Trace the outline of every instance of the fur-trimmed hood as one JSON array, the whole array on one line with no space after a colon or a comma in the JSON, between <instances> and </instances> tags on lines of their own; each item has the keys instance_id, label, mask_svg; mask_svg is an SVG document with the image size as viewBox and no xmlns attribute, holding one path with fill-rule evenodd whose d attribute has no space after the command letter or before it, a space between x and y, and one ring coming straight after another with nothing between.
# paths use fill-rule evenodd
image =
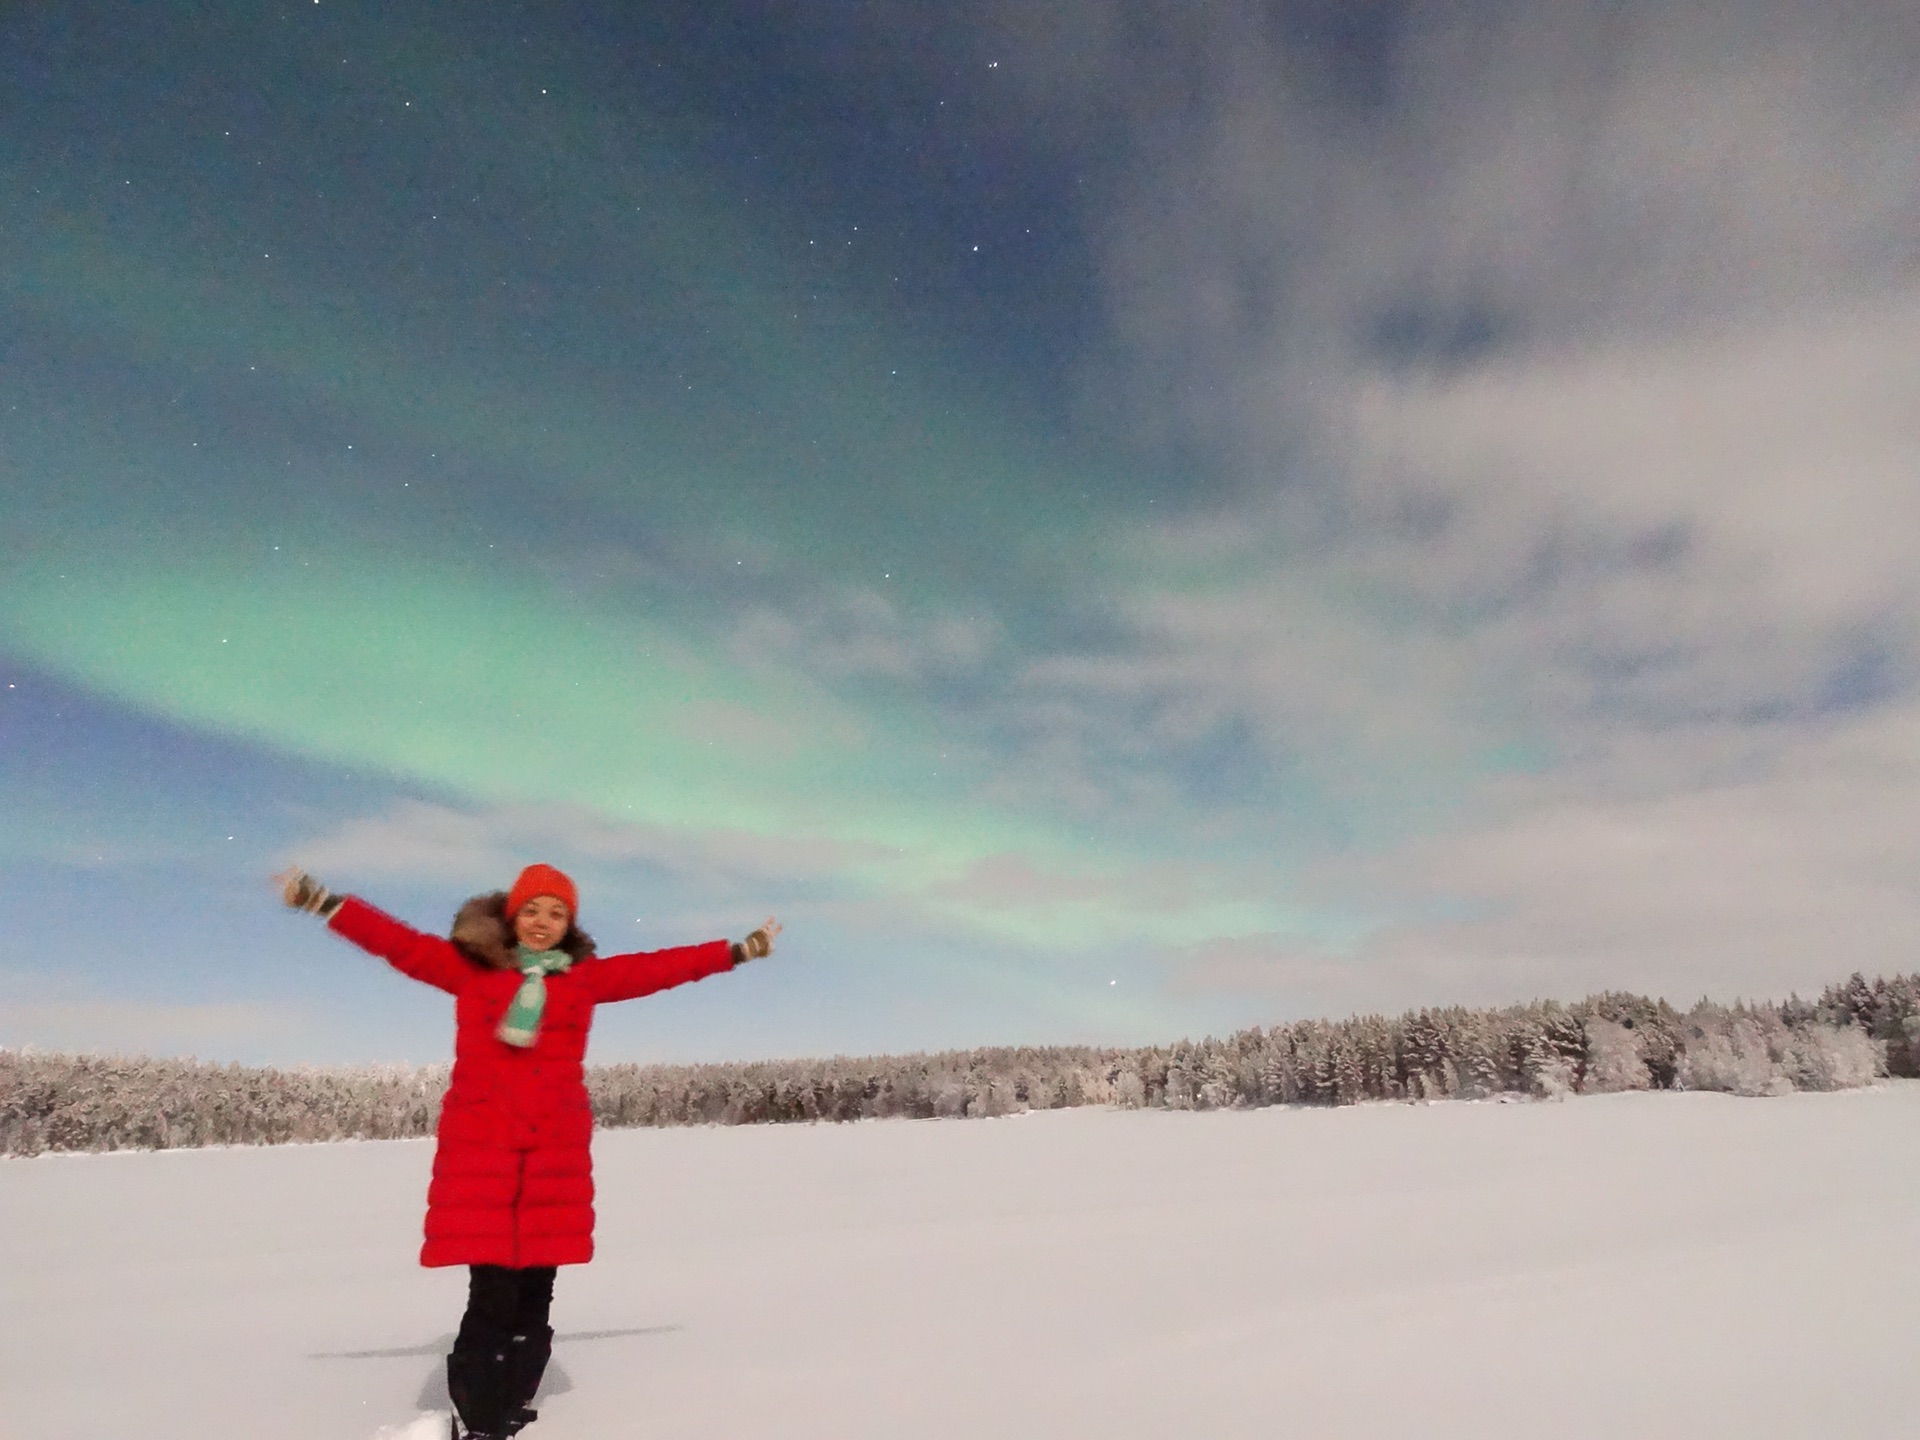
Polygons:
<instances>
[{"instance_id":1,"label":"fur-trimmed hood","mask_svg":"<svg viewBox=\"0 0 1920 1440\"><path fill-rule=\"evenodd\" d=\"M512 929L505 911L507 891L497 890L470 898L459 908L448 936L454 945L475 962L497 969L512 969L514 942ZM571 924L557 947L571 956L576 962L591 957L595 951L593 939L575 925Z\"/></svg>"}]
</instances>

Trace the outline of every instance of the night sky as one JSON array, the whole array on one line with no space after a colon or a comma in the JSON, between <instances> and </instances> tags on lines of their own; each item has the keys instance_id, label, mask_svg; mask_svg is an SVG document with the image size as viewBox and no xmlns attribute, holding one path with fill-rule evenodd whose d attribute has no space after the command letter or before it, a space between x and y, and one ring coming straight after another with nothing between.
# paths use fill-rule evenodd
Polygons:
<instances>
[{"instance_id":1,"label":"night sky","mask_svg":"<svg viewBox=\"0 0 1920 1440\"><path fill-rule=\"evenodd\" d=\"M1765 995L1917 962L1920 770L1920 19L1906 7L1580 3L1535 16L1488 3L375 5L69 4L0 12L0 649L0 1043L294 1062L437 1059L446 1047L445 997L404 983L279 907L264 877L296 862L428 929L535 858L568 868L603 951L742 934L771 909L789 928L772 963L601 1017L599 1059L738 1058L1001 1043L1166 1039L1318 1013L1632 989Z\"/></svg>"}]
</instances>

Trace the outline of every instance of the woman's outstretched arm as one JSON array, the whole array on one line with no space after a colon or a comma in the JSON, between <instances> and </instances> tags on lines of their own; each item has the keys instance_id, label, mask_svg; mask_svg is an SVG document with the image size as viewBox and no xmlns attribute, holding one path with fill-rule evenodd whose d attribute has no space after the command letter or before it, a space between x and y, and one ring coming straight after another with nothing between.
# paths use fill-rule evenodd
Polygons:
<instances>
[{"instance_id":1,"label":"woman's outstretched arm","mask_svg":"<svg viewBox=\"0 0 1920 1440\"><path fill-rule=\"evenodd\" d=\"M582 966L579 974L588 983L595 1003L606 1003L634 998L700 979L772 953L773 940L783 928L771 917L741 942L717 940L697 945L605 957Z\"/></svg>"},{"instance_id":2,"label":"woman's outstretched arm","mask_svg":"<svg viewBox=\"0 0 1920 1440\"><path fill-rule=\"evenodd\" d=\"M296 868L274 876L286 905L321 916L335 933L388 962L402 973L453 994L459 992L473 973L475 967L447 940L418 931L358 898L334 894L313 877Z\"/></svg>"}]
</instances>

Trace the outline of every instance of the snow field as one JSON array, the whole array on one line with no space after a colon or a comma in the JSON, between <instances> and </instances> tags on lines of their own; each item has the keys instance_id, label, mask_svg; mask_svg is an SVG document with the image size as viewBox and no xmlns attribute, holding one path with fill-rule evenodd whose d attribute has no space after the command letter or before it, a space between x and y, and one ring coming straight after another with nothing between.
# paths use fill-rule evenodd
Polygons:
<instances>
[{"instance_id":1,"label":"snow field","mask_svg":"<svg viewBox=\"0 0 1920 1440\"><path fill-rule=\"evenodd\" d=\"M1623 1094L1552 1104L1463 1104L1198 1113L1077 1110L984 1120L620 1131L597 1137L600 1258L559 1276L556 1362L531 1440L884 1437L1343 1437L1890 1436L1910 1431L1917 1395L1906 1314L1920 1277L1920 1082L1750 1101L1707 1094ZM405 1142L0 1160L0 1435L12 1440L214 1436L293 1440L435 1440L442 1357L463 1301L464 1271L422 1271L413 1263L431 1145Z\"/></svg>"}]
</instances>

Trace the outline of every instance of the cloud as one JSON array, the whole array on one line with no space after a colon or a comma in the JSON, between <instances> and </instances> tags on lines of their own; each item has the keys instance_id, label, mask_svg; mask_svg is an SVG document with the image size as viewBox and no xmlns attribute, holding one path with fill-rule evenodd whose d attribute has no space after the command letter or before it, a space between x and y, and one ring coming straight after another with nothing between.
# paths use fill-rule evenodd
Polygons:
<instances>
[{"instance_id":1,"label":"cloud","mask_svg":"<svg viewBox=\"0 0 1920 1440\"><path fill-rule=\"evenodd\" d=\"M1328 382L1327 364L1441 365L1514 344L1666 332L1760 309L1871 293L1910 270L1917 199L1908 156L1920 131L1914 78L1920 28L1910 7L1884 2L1799 11L1779 6L1643 3L1521 8L1472 2L1374 12L1342 30L1313 23L1316 5L1137 6L1123 43L1086 49L1110 69L1103 90L1137 158L1129 200L1108 232L1106 278L1127 363L1172 384L1140 396L1157 419L1169 398L1259 383L1274 362L1310 361L1303 387Z\"/></svg>"},{"instance_id":2,"label":"cloud","mask_svg":"<svg viewBox=\"0 0 1920 1440\"><path fill-rule=\"evenodd\" d=\"M779 605L756 603L744 607L736 619L731 648L740 659L751 664L799 665L806 673L835 681L889 680L936 683L973 677L1004 643L1000 621L985 613L915 613L882 590L869 586L839 584L813 587L804 593L786 595Z\"/></svg>"},{"instance_id":3,"label":"cloud","mask_svg":"<svg viewBox=\"0 0 1920 1440\"><path fill-rule=\"evenodd\" d=\"M1425 387L1377 384L1356 397L1349 434L1356 504L1380 519L1377 539L1358 547L1357 561L1380 582L1437 609L1472 616L1480 645L1503 659L1559 670L1579 688L1559 697L1541 691L1536 703L1639 710L1645 717L1818 710L1870 656L1899 672L1911 662L1920 533L1920 286L1885 294L1875 306L1702 337L1506 362ZM1429 535L1394 534L1390 514L1422 501L1448 515Z\"/></svg>"},{"instance_id":4,"label":"cloud","mask_svg":"<svg viewBox=\"0 0 1920 1440\"><path fill-rule=\"evenodd\" d=\"M699 896L807 889L845 922L1063 936L1083 930L1153 948L1173 992L1329 1009L1635 985L1678 993L1818 984L1836 964L1899 964L1911 887L1885 874L1875 846L1900 846L1920 777L1885 758L1913 688L1920 641L1920 224L1920 18L1892 3L1800 13L1757 5L1339 7L1247 4L1015 6L944 46L1008 56L1007 79L1065 147L1101 155L1093 214L1108 327L1084 374L1089 416L1199 479L1165 519L1128 518L1060 567L1060 616L1028 624L995 595L960 613L919 612L871 581L742 602L731 618L732 657L937 712L937 757L990 776L968 799L1056 819L1103 862L997 846L930 870L881 852L538 811L403 811L348 827L317 848L315 862L499 875L540 849L659 869ZM779 726L717 702L688 720L762 754L780 752Z\"/></svg>"},{"instance_id":5,"label":"cloud","mask_svg":"<svg viewBox=\"0 0 1920 1440\"><path fill-rule=\"evenodd\" d=\"M1920 13L1900 5L1461 5L1369 11L1342 30L1321 5L1081 6L1034 38L1061 44L1077 125L1126 137L1132 168L1100 235L1109 332L1086 374L1090 413L1219 480L1166 519L1126 529L1109 643L1033 659L1021 683L1035 744L1086 809L1146 802L1204 835L1207 791L1250 839L1264 806L1298 892L1373 919L1365 938L1336 944L1253 928L1162 952L1176 993L1238 992L1295 1010L1506 998L1632 984L1676 993L1804 988L1851 969L1910 965L1920 894L1892 856L1911 852L1920 774L1901 760L1920 652L1920 224Z\"/></svg>"},{"instance_id":6,"label":"cloud","mask_svg":"<svg viewBox=\"0 0 1920 1440\"><path fill-rule=\"evenodd\" d=\"M1604 989L1647 990L1683 1002L1702 992L1721 996L1808 993L1851 972L1902 973L1920 946L1920 822L1914 819L1920 774L1920 706L1908 705L1810 740L1762 775L1646 796L1610 800L1555 779L1556 794L1526 783L1501 820L1411 842L1398 850L1329 862L1308 887L1396 898L1400 913L1348 947L1308 946L1270 935L1227 936L1168 956L1171 984L1184 993L1228 991L1260 996L1293 1012L1387 1009L1434 1003L1490 1003L1539 996L1569 998Z\"/></svg>"}]
</instances>

